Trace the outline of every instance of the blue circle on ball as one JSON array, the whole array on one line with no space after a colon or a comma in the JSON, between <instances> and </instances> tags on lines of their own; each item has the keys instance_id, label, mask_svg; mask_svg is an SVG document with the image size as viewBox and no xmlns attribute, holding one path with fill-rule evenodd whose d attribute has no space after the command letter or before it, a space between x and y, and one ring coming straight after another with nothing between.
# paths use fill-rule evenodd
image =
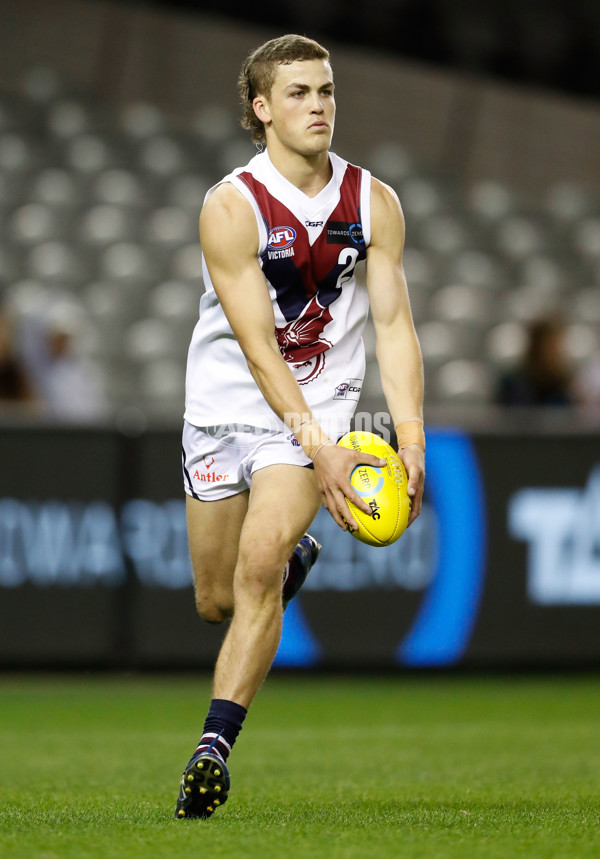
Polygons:
<instances>
[{"instance_id":1,"label":"blue circle on ball","mask_svg":"<svg viewBox=\"0 0 600 859\"><path fill-rule=\"evenodd\" d=\"M354 468L351 474L351 480L356 470L360 468L368 468L379 475L379 477L376 487L361 491L354 487L353 487L359 497L364 498L376 495L383 487L385 480L384 476L380 467L376 467L368 465L359 465Z\"/></svg>"}]
</instances>

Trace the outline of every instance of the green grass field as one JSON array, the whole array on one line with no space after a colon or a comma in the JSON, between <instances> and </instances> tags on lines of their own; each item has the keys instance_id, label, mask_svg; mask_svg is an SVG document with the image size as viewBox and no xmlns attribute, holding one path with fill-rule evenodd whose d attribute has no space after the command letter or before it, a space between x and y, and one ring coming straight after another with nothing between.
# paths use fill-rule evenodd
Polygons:
<instances>
[{"instance_id":1,"label":"green grass field","mask_svg":"<svg viewBox=\"0 0 600 859\"><path fill-rule=\"evenodd\" d=\"M504 857L600 857L600 686L592 678L341 678L271 677L257 698L231 759L232 789L229 802L208 821L179 821L172 819L179 775L198 737L209 695L208 680L121 677L7 677L0 678L0 851L2 857L266 857Z\"/></svg>"}]
</instances>

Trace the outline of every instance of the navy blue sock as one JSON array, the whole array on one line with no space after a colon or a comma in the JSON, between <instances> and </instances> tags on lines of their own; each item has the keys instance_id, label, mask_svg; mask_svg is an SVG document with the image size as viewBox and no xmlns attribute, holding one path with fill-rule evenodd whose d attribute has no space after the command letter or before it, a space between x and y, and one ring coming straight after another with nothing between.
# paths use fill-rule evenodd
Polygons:
<instances>
[{"instance_id":1,"label":"navy blue sock","mask_svg":"<svg viewBox=\"0 0 600 859\"><path fill-rule=\"evenodd\" d=\"M203 750L209 750L220 757L225 761L230 753L240 731L248 710L235 702L224 699L212 699L207 717L204 724L203 734L196 751Z\"/></svg>"}]
</instances>

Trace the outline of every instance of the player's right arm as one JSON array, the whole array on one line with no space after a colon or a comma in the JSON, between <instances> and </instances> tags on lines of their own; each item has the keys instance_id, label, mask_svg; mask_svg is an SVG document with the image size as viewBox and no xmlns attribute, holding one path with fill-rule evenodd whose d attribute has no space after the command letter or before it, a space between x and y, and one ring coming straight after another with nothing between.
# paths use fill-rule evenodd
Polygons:
<instances>
[{"instance_id":1,"label":"player's right arm","mask_svg":"<svg viewBox=\"0 0 600 859\"><path fill-rule=\"evenodd\" d=\"M371 512L367 504L357 495L350 483L350 474L358 463L381 465L379 458L335 446L313 417L296 380L281 353L276 339L273 309L263 273L257 258L259 239L255 215L249 203L233 185L226 182L217 188L205 203L200 218L200 238L205 259L215 291L245 357L250 371L267 403L280 418L288 423L308 456L313 460L324 504L340 527L345 528L344 519L353 527L357 527L345 502L345 496L366 513Z\"/></svg>"}]
</instances>

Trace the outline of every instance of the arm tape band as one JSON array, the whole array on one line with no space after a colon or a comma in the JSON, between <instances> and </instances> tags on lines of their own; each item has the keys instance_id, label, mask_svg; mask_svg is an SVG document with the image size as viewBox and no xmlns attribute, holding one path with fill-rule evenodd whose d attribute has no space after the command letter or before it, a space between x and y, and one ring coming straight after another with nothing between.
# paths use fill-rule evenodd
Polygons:
<instances>
[{"instance_id":1,"label":"arm tape band","mask_svg":"<svg viewBox=\"0 0 600 859\"><path fill-rule=\"evenodd\" d=\"M395 427L398 444L398 449L400 450L413 445L418 445L425 451L425 436L423 426L420 420L415 419L400 423Z\"/></svg>"}]
</instances>

